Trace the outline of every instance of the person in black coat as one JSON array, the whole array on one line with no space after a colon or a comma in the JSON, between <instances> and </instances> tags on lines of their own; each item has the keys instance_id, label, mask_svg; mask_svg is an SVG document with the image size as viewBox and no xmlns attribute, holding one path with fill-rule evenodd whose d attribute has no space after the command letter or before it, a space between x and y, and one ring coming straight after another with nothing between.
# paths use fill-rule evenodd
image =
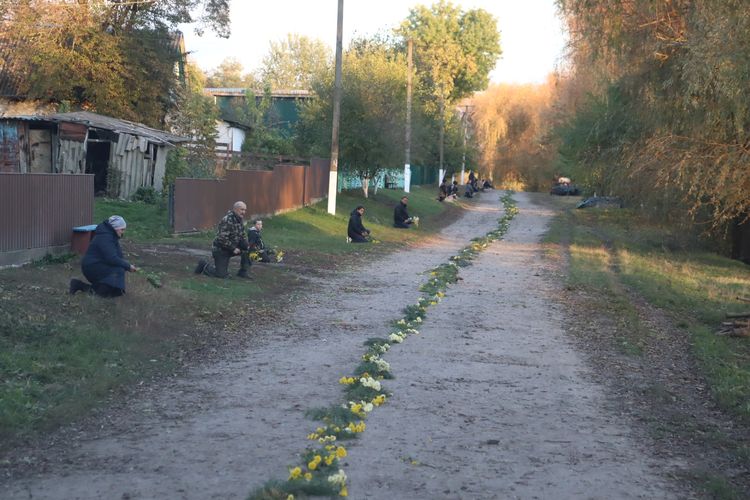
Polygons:
<instances>
[{"instance_id":1,"label":"person in black coat","mask_svg":"<svg viewBox=\"0 0 750 500\"><path fill-rule=\"evenodd\" d=\"M81 263L82 272L90 284L76 279L71 280L69 290L71 294L81 291L95 294L102 297L117 297L125 294L125 271L136 272L137 268L124 259L122 250L119 241L126 229L126 222L121 216L113 215L98 225L95 231L94 236Z\"/></svg>"},{"instance_id":2,"label":"person in black coat","mask_svg":"<svg viewBox=\"0 0 750 500\"><path fill-rule=\"evenodd\" d=\"M364 206L358 206L351 212L349 220L347 233L352 242L359 243L364 243L369 242L370 231L363 226L362 217L365 211Z\"/></svg>"},{"instance_id":3,"label":"person in black coat","mask_svg":"<svg viewBox=\"0 0 750 500\"><path fill-rule=\"evenodd\" d=\"M439 186L438 198L437 199L442 202L443 201L448 197L450 193L450 189L448 185L447 180L448 179L444 178Z\"/></svg>"},{"instance_id":4,"label":"person in black coat","mask_svg":"<svg viewBox=\"0 0 750 500\"><path fill-rule=\"evenodd\" d=\"M410 228L413 221L412 220L407 211L408 197L404 196L394 210L394 227L399 228Z\"/></svg>"}]
</instances>

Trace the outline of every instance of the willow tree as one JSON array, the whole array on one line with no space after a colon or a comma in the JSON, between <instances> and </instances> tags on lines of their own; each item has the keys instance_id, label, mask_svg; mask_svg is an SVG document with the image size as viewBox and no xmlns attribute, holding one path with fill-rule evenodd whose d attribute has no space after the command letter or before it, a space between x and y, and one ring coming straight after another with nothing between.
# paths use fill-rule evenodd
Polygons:
<instances>
[{"instance_id":1,"label":"willow tree","mask_svg":"<svg viewBox=\"0 0 750 500\"><path fill-rule=\"evenodd\" d=\"M486 88L489 82L489 75L501 53L500 38L495 17L482 9L463 10L449 2L441 1L428 7L422 5L412 8L409 15L397 32L405 39L412 39L414 43L415 65L422 89L434 100L432 105L440 121L439 144L439 166L443 169L446 114L449 106L476 91Z\"/></svg>"},{"instance_id":2,"label":"willow tree","mask_svg":"<svg viewBox=\"0 0 750 500\"><path fill-rule=\"evenodd\" d=\"M688 213L717 227L750 213L750 164L746 161L750 139L750 19L745 15L743 2L712 0L703 1L669 0L663 2L599 0L558 0L559 5L568 22L572 36L574 75L585 75L591 97L584 101L563 131L568 140L563 144L570 159L597 173L595 178L608 179L615 193L629 196L650 207L668 213ZM586 141L577 136L586 133Z\"/></svg>"},{"instance_id":3,"label":"willow tree","mask_svg":"<svg viewBox=\"0 0 750 500\"><path fill-rule=\"evenodd\" d=\"M544 84L513 85L509 84L491 85L487 90L472 97L471 102L473 106L473 123L482 163L492 172L495 180L501 182L519 182L528 190L539 190L547 187L554 173L553 159L556 154L550 140L550 119L554 82L551 80Z\"/></svg>"}]
</instances>

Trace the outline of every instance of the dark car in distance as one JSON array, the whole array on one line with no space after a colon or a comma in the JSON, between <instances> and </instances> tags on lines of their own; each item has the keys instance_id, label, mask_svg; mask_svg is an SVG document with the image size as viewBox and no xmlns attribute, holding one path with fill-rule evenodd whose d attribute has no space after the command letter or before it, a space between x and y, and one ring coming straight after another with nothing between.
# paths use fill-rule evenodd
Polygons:
<instances>
[{"instance_id":1,"label":"dark car in distance","mask_svg":"<svg viewBox=\"0 0 750 500\"><path fill-rule=\"evenodd\" d=\"M576 196L580 195L580 191L575 185L564 183L560 184L557 184L550 189L550 194L562 196Z\"/></svg>"}]
</instances>

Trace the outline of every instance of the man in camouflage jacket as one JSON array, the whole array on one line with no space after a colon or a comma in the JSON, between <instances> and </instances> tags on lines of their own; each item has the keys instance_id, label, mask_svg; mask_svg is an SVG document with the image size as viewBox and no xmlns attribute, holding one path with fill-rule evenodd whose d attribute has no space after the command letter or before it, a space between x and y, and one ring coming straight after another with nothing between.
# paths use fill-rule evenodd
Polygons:
<instances>
[{"instance_id":1,"label":"man in camouflage jacket","mask_svg":"<svg viewBox=\"0 0 750 500\"><path fill-rule=\"evenodd\" d=\"M224 216L219 223L216 236L212 244L213 266L204 260L200 260L195 270L196 274L202 273L219 278L225 278L229 275L228 268L230 259L235 256L240 256L240 269L236 275L245 278L250 278L248 273L251 263L248 254L249 245L244 231L243 220L246 210L246 206L244 202L239 201L234 204L233 209Z\"/></svg>"}]
</instances>

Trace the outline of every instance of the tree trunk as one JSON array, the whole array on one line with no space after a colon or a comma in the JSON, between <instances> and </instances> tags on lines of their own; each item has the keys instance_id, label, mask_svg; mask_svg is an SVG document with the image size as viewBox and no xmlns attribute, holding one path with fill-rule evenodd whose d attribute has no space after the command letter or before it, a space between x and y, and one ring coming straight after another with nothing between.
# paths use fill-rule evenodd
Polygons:
<instances>
[{"instance_id":1,"label":"tree trunk","mask_svg":"<svg viewBox=\"0 0 750 500\"><path fill-rule=\"evenodd\" d=\"M362 189L363 189L364 197L368 198L369 181L369 177L361 177Z\"/></svg>"}]
</instances>

